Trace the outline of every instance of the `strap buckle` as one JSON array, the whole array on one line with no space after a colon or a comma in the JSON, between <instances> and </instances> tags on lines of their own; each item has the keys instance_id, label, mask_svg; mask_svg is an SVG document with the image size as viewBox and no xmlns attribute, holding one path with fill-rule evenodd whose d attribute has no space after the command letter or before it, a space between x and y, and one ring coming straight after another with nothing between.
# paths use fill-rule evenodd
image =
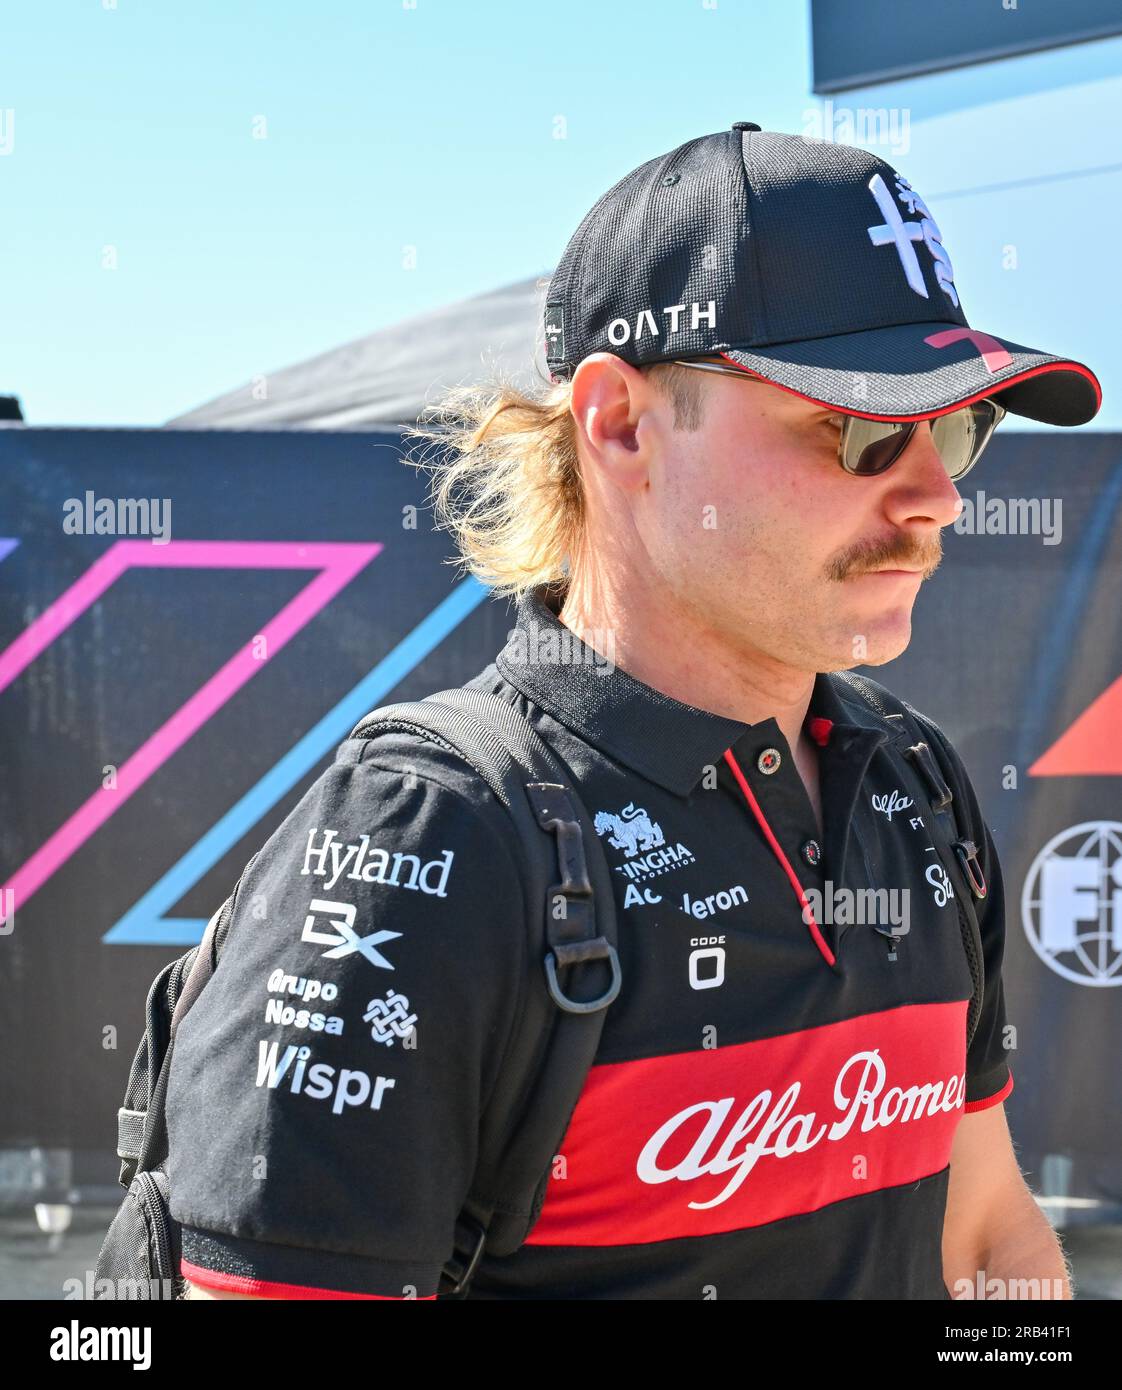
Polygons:
<instances>
[{"instance_id":1,"label":"strap buckle","mask_svg":"<svg viewBox=\"0 0 1122 1390\"><path fill-rule=\"evenodd\" d=\"M975 898L979 900L986 899L988 888L981 868L978 849L973 840L961 839L953 842L953 848L968 880Z\"/></svg>"},{"instance_id":2,"label":"strap buckle","mask_svg":"<svg viewBox=\"0 0 1122 1390\"><path fill-rule=\"evenodd\" d=\"M545 937L549 947L543 959L550 994L555 1003L568 1013L586 1014L597 1012L612 1003L620 991L622 976L617 950L603 935L589 936L594 924L594 895L584 853L584 834L565 785L549 783L529 783L526 789L541 827L554 835L560 881L549 886L545 907ZM611 969L611 981L601 996L585 1002L571 998L558 981L558 971L568 966L607 959Z\"/></svg>"},{"instance_id":3,"label":"strap buckle","mask_svg":"<svg viewBox=\"0 0 1122 1390\"><path fill-rule=\"evenodd\" d=\"M618 996L622 976L617 952L613 945L602 936L590 940L557 945L543 958L550 994L559 1007L568 1012L577 1013L591 1013L607 1007ZM573 1000L564 992L557 978L557 967L605 958L610 962L612 976L611 981L602 995L590 1001Z\"/></svg>"},{"instance_id":4,"label":"strap buckle","mask_svg":"<svg viewBox=\"0 0 1122 1390\"><path fill-rule=\"evenodd\" d=\"M913 761L923 775L930 789L932 810L938 813L949 807L954 795L942 775L929 746L924 740L904 749L905 754Z\"/></svg>"},{"instance_id":5,"label":"strap buckle","mask_svg":"<svg viewBox=\"0 0 1122 1390\"><path fill-rule=\"evenodd\" d=\"M442 1272L445 1278L450 1281L452 1286L441 1291L448 1295L460 1295L465 1293L475 1273L483 1252L487 1233L479 1221L461 1212L456 1224L456 1245ZM465 1236L464 1245L472 1246L466 1264L461 1256L460 1235Z\"/></svg>"}]
</instances>

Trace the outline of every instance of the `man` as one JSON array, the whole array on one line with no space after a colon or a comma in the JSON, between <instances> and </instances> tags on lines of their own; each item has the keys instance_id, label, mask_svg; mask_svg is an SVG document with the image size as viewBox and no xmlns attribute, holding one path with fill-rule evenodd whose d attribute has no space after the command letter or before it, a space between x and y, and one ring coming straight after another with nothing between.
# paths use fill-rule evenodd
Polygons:
<instances>
[{"instance_id":1,"label":"man","mask_svg":"<svg viewBox=\"0 0 1122 1390\"><path fill-rule=\"evenodd\" d=\"M613 872L623 986L555 1160L539 1220L514 1255L481 1257L470 1298L946 1298L962 1279L1037 1279L1071 1297L1062 1250L1019 1173L1002 1106L1011 1089L1003 989L1004 893L996 851L962 764L951 748L962 835L974 842L985 994L968 1048L972 972L923 791L868 705L832 672L888 662L908 646L915 594L940 563L940 534L962 507L954 482L973 466L1005 410L1069 426L1092 419L1101 397L1088 368L969 329L935 219L908 183L874 155L736 124L643 165L602 197L576 231L551 281L544 319L553 387L543 398L460 390L448 398L435 504L472 571L520 603L506 647L468 686L499 694L525 716L572 772ZM402 733L356 749L351 740L267 844L242 890L262 911L236 915L220 968L180 1028L169 1090L171 1212L184 1227L183 1269L197 1296L433 1298L473 1169L479 1131L528 989L541 986L526 952L517 850L502 808L458 757Z\"/></svg>"}]
</instances>

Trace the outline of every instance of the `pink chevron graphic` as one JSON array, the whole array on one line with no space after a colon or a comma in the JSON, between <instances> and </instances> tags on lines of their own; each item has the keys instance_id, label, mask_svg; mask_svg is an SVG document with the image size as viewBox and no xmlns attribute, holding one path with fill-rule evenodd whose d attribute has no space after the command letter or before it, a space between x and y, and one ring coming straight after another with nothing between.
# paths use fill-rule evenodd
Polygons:
<instances>
[{"instance_id":1,"label":"pink chevron graphic","mask_svg":"<svg viewBox=\"0 0 1122 1390\"><path fill-rule=\"evenodd\" d=\"M963 339L969 339L982 358L988 372L992 374L1013 362L1012 356L1000 341L986 333L963 327L958 327L936 333L925 338L924 342L939 350Z\"/></svg>"},{"instance_id":2,"label":"pink chevron graphic","mask_svg":"<svg viewBox=\"0 0 1122 1390\"><path fill-rule=\"evenodd\" d=\"M225 541L173 541L157 546L148 541L117 541L0 655L0 692L131 567L158 567L270 569L312 569L321 571L121 765L115 789L99 788L21 865L0 891L11 889L15 905L22 905L211 717L382 551L382 543ZM256 638L265 637L265 658L252 654Z\"/></svg>"}]
</instances>

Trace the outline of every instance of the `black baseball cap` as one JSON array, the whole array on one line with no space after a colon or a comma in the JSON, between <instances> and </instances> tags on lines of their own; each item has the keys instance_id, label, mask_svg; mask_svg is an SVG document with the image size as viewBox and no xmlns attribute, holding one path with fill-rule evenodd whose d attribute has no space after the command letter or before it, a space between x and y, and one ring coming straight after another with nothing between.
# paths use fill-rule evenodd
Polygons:
<instances>
[{"instance_id":1,"label":"black baseball cap","mask_svg":"<svg viewBox=\"0 0 1122 1390\"><path fill-rule=\"evenodd\" d=\"M696 138L635 169L600 198L580 223L551 278L545 304L546 362L554 381L568 380L581 360L593 352L608 351L633 364L715 355L782 388L845 413L872 418L931 418L983 397L995 398L1009 412L1054 425L1075 426L1091 421L1101 406L1101 386L1085 364L970 328L960 302L951 260L931 211L906 179L881 158L863 149L760 128L740 120L728 130Z\"/></svg>"}]
</instances>

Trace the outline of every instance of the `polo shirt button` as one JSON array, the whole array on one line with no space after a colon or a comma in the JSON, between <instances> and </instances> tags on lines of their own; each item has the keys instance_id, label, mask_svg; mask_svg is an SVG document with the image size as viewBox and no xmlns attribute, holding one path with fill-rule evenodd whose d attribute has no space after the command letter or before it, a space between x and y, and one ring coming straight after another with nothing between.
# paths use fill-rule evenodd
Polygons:
<instances>
[{"instance_id":1,"label":"polo shirt button","mask_svg":"<svg viewBox=\"0 0 1122 1390\"><path fill-rule=\"evenodd\" d=\"M813 839L809 839L802 845L802 853L804 858L808 864L815 866L821 861L821 850L817 841Z\"/></svg>"},{"instance_id":2,"label":"polo shirt button","mask_svg":"<svg viewBox=\"0 0 1122 1390\"><path fill-rule=\"evenodd\" d=\"M780 765L781 755L775 747L764 749L759 755L757 761L757 766L760 772L769 775L775 772Z\"/></svg>"}]
</instances>

